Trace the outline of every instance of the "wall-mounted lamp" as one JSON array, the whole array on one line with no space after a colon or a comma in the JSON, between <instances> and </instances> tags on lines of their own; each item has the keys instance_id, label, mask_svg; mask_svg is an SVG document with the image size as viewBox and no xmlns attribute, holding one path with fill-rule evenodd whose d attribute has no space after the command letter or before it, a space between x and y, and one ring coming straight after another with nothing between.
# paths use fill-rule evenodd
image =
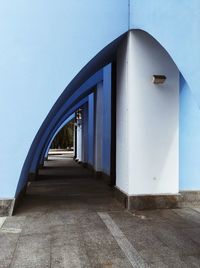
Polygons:
<instances>
[{"instance_id":1,"label":"wall-mounted lamp","mask_svg":"<svg viewBox=\"0 0 200 268\"><path fill-rule=\"evenodd\" d=\"M82 110L80 107L76 112L76 124L74 125L79 126L80 126L82 121Z\"/></svg>"},{"instance_id":2,"label":"wall-mounted lamp","mask_svg":"<svg viewBox=\"0 0 200 268\"><path fill-rule=\"evenodd\" d=\"M163 84L165 82L166 78L166 76L164 75L153 75L152 80L153 83L156 84Z\"/></svg>"},{"instance_id":3,"label":"wall-mounted lamp","mask_svg":"<svg viewBox=\"0 0 200 268\"><path fill-rule=\"evenodd\" d=\"M76 118L77 120L82 119L82 109L78 109L76 112Z\"/></svg>"}]
</instances>

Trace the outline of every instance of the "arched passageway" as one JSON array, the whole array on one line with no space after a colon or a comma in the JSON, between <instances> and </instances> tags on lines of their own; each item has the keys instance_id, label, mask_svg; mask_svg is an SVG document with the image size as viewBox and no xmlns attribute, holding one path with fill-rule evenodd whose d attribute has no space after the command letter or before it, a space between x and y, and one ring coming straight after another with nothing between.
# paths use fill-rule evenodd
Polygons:
<instances>
[{"instance_id":1,"label":"arched passageway","mask_svg":"<svg viewBox=\"0 0 200 268\"><path fill-rule=\"evenodd\" d=\"M77 266L94 267L104 266L123 267L145 267L152 265L163 267L169 264L169 259L173 259L176 266L187 266L193 263L198 265L199 259L195 255L191 257L191 252L199 252L199 241L193 240L193 229L187 227L199 223L199 212L192 209L154 210L131 212L123 209L125 205L130 209L173 207L177 206L176 191L178 180L177 172L178 152L177 134L179 83L179 71L165 50L149 36L142 32L129 34L117 51L115 63L104 68L102 77L90 91L84 103L80 103L70 111L76 114L74 145L76 149L73 153L65 152L61 154L50 154L47 161L44 156L47 149L59 127L69 114L65 115L49 137L41 153L40 168L35 181L30 182L23 204L18 209L19 222L26 218L23 228L23 238L19 239L18 245L13 263L28 263L35 262L30 258L37 256L37 265L44 267L47 263L52 267L73 267ZM116 173L116 192L101 179L108 171ZM26 259L20 248L27 244L27 239L29 244L33 241L32 246L28 247ZM158 74L159 83L161 78L163 84L158 84L150 79ZM152 182L152 174L156 172L160 175ZM116 169L113 171L112 161L116 162ZM116 195L122 204L115 200ZM94 178L94 169L98 177ZM184 257L181 255L184 247Z\"/></svg>"},{"instance_id":2,"label":"arched passageway","mask_svg":"<svg viewBox=\"0 0 200 268\"><path fill-rule=\"evenodd\" d=\"M75 112L76 117L71 122L74 126L74 133L73 145L70 150L67 146L62 148L57 141L59 137L63 140L64 136L57 136L62 134L62 129L55 135L47 154L39 168L35 177L29 181L25 196L17 211L17 215L22 215L25 213L32 213L35 211L60 209L61 208L67 211L80 209L83 210L120 210L124 208L118 202L115 197L112 189L103 179L101 171L96 171L94 167L87 162L88 156L88 144L89 140L85 138L88 125L84 125L85 120L84 115L86 110L88 112L86 103ZM93 157L90 157L97 167L100 168L99 159L95 159L96 146L91 144ZM96 131L96 125L94 124L94 131ZM95 94L95 91L91 94Z\"/></svg>"},{"instance_id":3,"label":"arched passageway","mask_svg":"<svg viewBox=\"0 0 200 268\"><path fill-rule=\"evenodd\" d=\"M35 177L32 179L49 181L48 187L53 189L48 178L60 179L65 177L72 180L77 195L83 186L78 184L79 180L71 178L85 176L91 180L93 176L105 181L110 185L115 186L115 190L109 197L117 197L126 207L131 208L174 207L178 204L179 182L179 138L178 133L179 123L179 92L180 86L179 81L180 73L172 59L162 46L151 36L140 30L128 31L126 36L116 45L112 55L112 62L100 69L78 87L76 91L71 93L59 110L57 102L57 111L51 121L52 129L43 130L43 135L39 143L38 151L33 158L29 171L36 169ZM64 156L62 160L58 158L53 161L44 162L46 153L56 132L72 113L76 114L74 146L76 144L73 156L83 167L73 162L72 156ZM103 58L103 62L108 62L111 56ZM31 182L33 186L38 182ZM89 185L85 187L90 189ZM91 192L95 192L94 188Z\"/></svg>"}]
</instances>

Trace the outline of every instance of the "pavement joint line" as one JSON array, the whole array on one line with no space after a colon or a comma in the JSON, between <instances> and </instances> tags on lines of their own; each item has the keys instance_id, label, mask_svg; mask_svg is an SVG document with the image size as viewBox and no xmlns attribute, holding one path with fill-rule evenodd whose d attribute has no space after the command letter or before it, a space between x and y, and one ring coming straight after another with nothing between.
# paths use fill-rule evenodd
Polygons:
<instances>
[{"instance_id":1,"label":"pavement joint line","mask_svg":"<svg viewBox=\"0 0 200 268\"><path fill-rule=\"evenodd\" d=\"M138 252L134 247L129 241L117 225L109 215L108 213L102 212L97 212L99 216L104 223L115 239L121 249L124 253L125 255L128 259L132 266L132 267L137 268L146 268L148 267L147 263L146 263Z\"/></svg>"},{"instance_id":2,"label":"pavement joint line","mask_svg":"<svg viewBox=\"0 0 200 268\"><path fill-rule=\"evenodd\" d=\"M14 234L21 233L22 230L21 229L13 228L1 228L0 231L0 233L13 233Z\"/></svg>"},{"instance_id":3,"label":"pavement joint line","mask_svg":"<svg viewBox=\"0 0 200 268\"><path fill-rule=\"evenodd\" d=\"M0 230L3 225L7 217L0 217Z\"/></svg>"},{"instance_id":4,"label":"pavement joint line","mask_svg":"<svg viewBox=\"0 0 200 268\"><path fill-rule=\"evenodd\" d=\"M200 214L200 208L199 207L197 208L192 208L192 211L193 209L196 213Z\"/></svg>"}]
</instances>

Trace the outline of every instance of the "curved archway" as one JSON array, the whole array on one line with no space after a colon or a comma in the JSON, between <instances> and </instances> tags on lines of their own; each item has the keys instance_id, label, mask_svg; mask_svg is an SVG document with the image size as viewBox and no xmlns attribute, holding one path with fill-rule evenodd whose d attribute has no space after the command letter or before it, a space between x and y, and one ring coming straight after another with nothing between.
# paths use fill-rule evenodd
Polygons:
<instances>
[{"instance_id":1,"label":"curved archway","mask_svg":"<svg viewBox=\"0 0 200 268\"><path fill-rule=\"evenodd\" d=\"M67 105L70 105L70 102L74 101L76 102L81 95L85 95L80 92L84 89L90 89L94 82L99 81L102 74L101 71L97 71L102 67L107 64L114 59L118 46L123 39L125 35L125 33L107 46L92 59L77 75L66 88L52 108L37 133L30 148L27 156L23 165L19 180L16 191L15 197L17 197L26 185L28 178L29 173L35 172L36 169L39 163L39 160L41 156L41 152L49 134L53 129L54 126L62 115L66 112L66 105L65 101L68 100ZM79 90L78 94L74 93L74 92ZM93 73L98 72L95 74ZM91 77L91 79L88 78Z\"/></svg>"},{"instance_id":2,"label":"curved archway","mask_svg":"<svg viewBox=\"0 0 200 268\"><path fill-rule=\"evenodd\" d=\"M47 158L48 153L54 139L61 129L66 125L72 120L75 118L75 113L72 114L68 117L64 121L56 131L52 133L52 138L51 136L50 141L47 142L47 146L45 146L45 150L44 148L42 155L40 162L43 162L45 158Z\"/></svg>"},{"instance_id":3,"label":"curved archway","mask_svg":"<svg viewBox=\"0 0 200 268\"><path fill-rule=\"evenodd\" d=\"M91 61L80 73L65 90L56 103L45 120L32 145L23 169L22 172L21 181L19 182L17 191L16 195L19 193L21 188L26 182L25 178L29 172L35 172L39 164L43 158L47 147L52 137L56 131L64 121L70 114L76 110L79 104L92 90L94 86L102 80L102 71L101 69L94 74L88 79L84 81L92 71L97 70L97 68L101 67L113 60L116 60L117 54L118 49L121 43L126 39L127 35L124 35L115 41L106 48ZM145 32L140 30L134 30L134 32L143 32L154 40L154 42L158 43L152 36ZM167 53L169 58L172 59L163 47L162 49Z\"/></svg>"}]
</instances>

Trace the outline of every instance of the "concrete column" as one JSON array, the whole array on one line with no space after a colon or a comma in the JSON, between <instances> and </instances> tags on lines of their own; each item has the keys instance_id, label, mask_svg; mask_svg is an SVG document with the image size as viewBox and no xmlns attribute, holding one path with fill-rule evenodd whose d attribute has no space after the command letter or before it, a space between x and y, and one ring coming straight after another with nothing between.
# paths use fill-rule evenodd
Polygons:
<instances>
[{"instance_id":1,"label":"concrete column","mask_svg":"<svg viewBox=\"0 0 200 268\"><path fill-rule=\"evenodd\" d=\"M94 126L95 128L94 123L94 93L91 93L88 97L88 163L90 166L94 166Z\"/></svg>"},{"instance_id":2,"label":"concrete column","mask_svg":"<svg viewBox=\"0 0 200 268\"><path fill-rule=\"evenodd\" d=\"M111 82L111 64L110 64L103 68L103 104L102 102L103 108L103 128L102 133L103 137L102 144L102 170L106 175L110 175L110 163L111 155L110 157L111 149L111 91L112 87Z\"/></svg>"},{"instance_id":3,"label":"concrete column","mask_svg":"<svg viewBox=\"0 0 200 268\"><path fill-rule=\"evenodd\" d=\"M82 115L82 162L87 163L88 159L88 104L86 104L83 106Z\"/></svg>"},{"instance_id":4,"label":"concrete column","mask_svg":"<svg viewBox=\"0 0 200 268\"><path fill-rule=\"evenodd\" d=\"M179 190L179 143L178 139L179 125L179 71L165 50L150 36L144 32L140 31L131 31L128 35L127 40L123 43L118 52L117 61L117 128L116 137L117 141L116 154L116 184L119 189L129 195L154 195L177 194ZM167 78L163 85L157 85L152 82L152 75L165 75Z\"/></svg>"},{"instance_id":5,"label":"concrete column","mask_svg":"<svg viewBox=\"0 0 200 268\"><path fill-rule=\"evenodd\" d=\"M82 161L82 121L83 120L79 119L77 121L77 132L76 130L77 136L77 159L80 161Z\"/></svg>"},{"instance_id":6,"label":"concrete column","mask_svg":"<svg viewBox=\"0 0 200 268\"><path fill-rule=\"evenodd\" d=\"M77 137L76 130L76 126L74 123L74 127L73 140L73 154L75 160L77 156L76 149Z\"/></svg>"},{"instance_id":7,"label":"concrete column","mask_svg":"<svg viewBox=\"0 0 200 268\"><path fill-rule=\"evenodd\" d=\"M95 163L94 167L97 172L103 171L102 170L102 149L103 131L103 83L99 83L97 86L95 97L95 153L94 155L95 159Z\"/></svg>"}]
</instances>

